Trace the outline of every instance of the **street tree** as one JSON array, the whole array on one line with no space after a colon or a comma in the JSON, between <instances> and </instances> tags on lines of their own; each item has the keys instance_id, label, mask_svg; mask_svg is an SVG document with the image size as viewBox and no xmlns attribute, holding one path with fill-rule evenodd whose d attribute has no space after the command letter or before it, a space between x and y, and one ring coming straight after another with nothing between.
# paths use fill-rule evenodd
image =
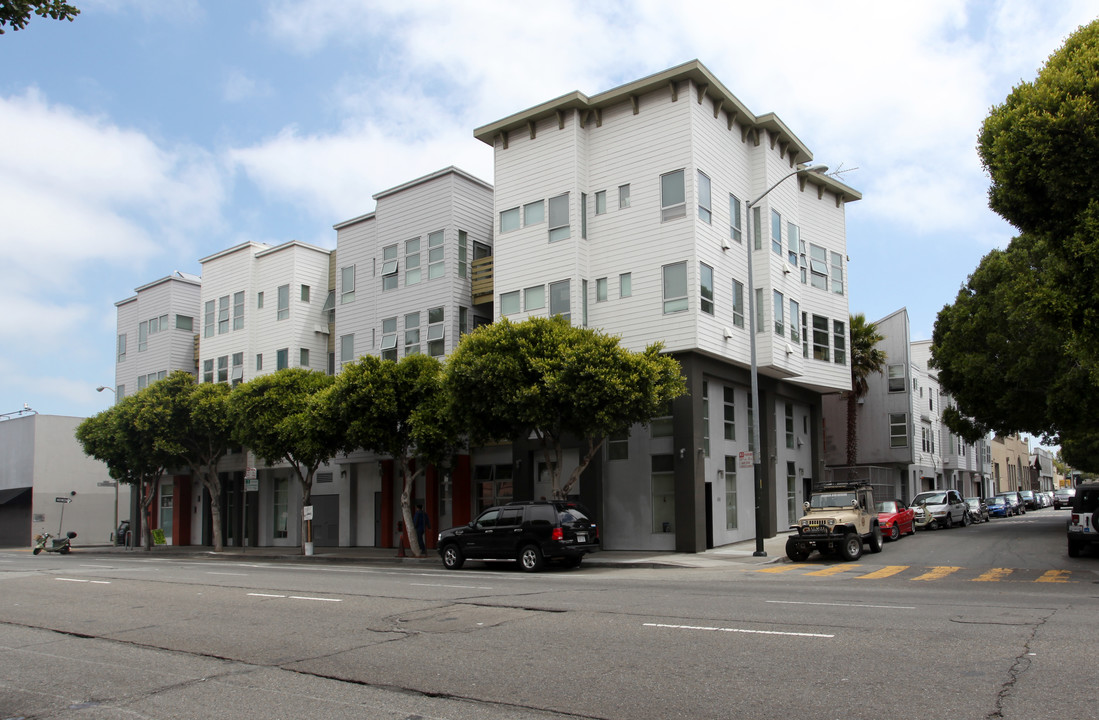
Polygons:
<instances>
[{"instance_id":1,"label":"street tree","mask_svg":"<svg viewBox=\"0 0 1099 720\"><path fill-rule=\"evenodd\" d=\"M687 392L678 361L662 353L662 343L651 344L640 353L619 346L619 338L591 329L572 327L567 319L557 316L512 323L505 319L465 335L447 363L447 378L456 417L474 444L525 438L532 434L538 439L550 477L554 497L565 498L609 435L626 431L633 425L663 414L671 400ZM565 436L587 441L587 449L565 483L560 482Z\"/></svg>"},{"instance_id":2,"label":"street tree","mask_svg":"<svg viewBox=\"0 0 1099 720\"><path fill-rule=\"evenodd\" d=\"M228 402L230 387L223 383L198 383L193 375L184 371L176 371L149 387L149 393L153 402L161 408L165 433L161 440L163 449L172 454L178 463L188 466L196 478L200 479L210 497L211 521L215 553L222 551L221 482L217 470L218 463L231 447L232 426L229 419Z\"/></svg>"},{"instance_id":3,"label":"street tree","mask_svg":"<svg viewBox=\"0 0 1099 720\"><path fill-rule=\"evenodd\" d=\"M885 352L876 346L884 339L877 330L876 324L867 321L863 313L850 316L851 350L850 354L851 372L851 390L845 393L847 402L847 438L846 459L847 465L852 466L857 463L858 440L857 435L857 416L858 400L866 396L869 391L868 379L870 375L880 374L887 359Z\"/></svg>"},{"instance_id":4,"label":"street tree","mask_svg":"<svg viewBox=\"0 0 1099 720\"><path fill-rule=\"evenodd\" d=\"M437 465L452 455L458 440L455 423L449 416L448 396L445 390L443 366L437 359L414 353L395 362L365 355L353 363L345 365L326 395L335 426L345 428L342 449L347 453L359 448L390 456L396 464L402 481L401 510L413 555L424 556L425 548L421 547L414 529L411 505L411 494L416 482L430 464Z\"/></svg>"},{"instance_id":5,"label":"street tree","mask_svg":"<svg viewBox=\"0 0 1099 720\"><path fill-rule=\"evenodd\" d=\"M13 31L23 30L29 21L32 12L40 17L46 17L58 20L67 20L72 22L80 12L78 8L62 0L0 0L0 35L5 33L4 26L9 24Z\"/></svg>"},{"instance_id":6,"label":"street tree","mask_svg":"<svg viewBox=\"0 0 1099 720\"><path fill-rule=\"evenodd\" d=\"M321 372L298 368L286 368L267 375L262 375L234 388L228 400L229 418L233 426L233 440L249 449L269 465L285 462L289 465L301 488L303 508L309 505L314 478L318 468L337 453L342 441L342 433L330 422L322 391L334 383L334 378ZM302 553L306 553L307 527L302 519Z\"/></svg>"},{"instance_id":7,"label":"street tree","mask_svg":"<svg viewBox=\"0 0 1099 720\"><path fill-rule=\"evenodd\" d=\"M160 414L147 388L131 396L124 397L110 408L82 421L76 430L76 437L86 454L105 463L112 478L137 489L139 506L138 533L143 538L146 550L152 550L152 531L149 514L156 487L174 457L164 443L164 426L155 419Z\"/></svg>"}]
</instances>

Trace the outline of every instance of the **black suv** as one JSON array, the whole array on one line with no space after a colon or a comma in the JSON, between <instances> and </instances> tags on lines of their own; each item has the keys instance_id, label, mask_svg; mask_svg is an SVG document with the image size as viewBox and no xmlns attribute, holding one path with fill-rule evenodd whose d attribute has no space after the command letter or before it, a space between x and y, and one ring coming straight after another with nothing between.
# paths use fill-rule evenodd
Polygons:
<instances>
[{"instance_id":1,"label":"black suv","mask_svg":"<svg viewBox=\"0 0 1099 720\"><path fill-rule=\"evenodd\" d=\"M468 525L451 528L439 533L438 550L446 569L460 569L466 560L516 562L523 571L532 572L540 570L547 560L560 560L565 567L578 567L585 553L596 551L599 547L597 526L583 506L571 501L520 501L487 509Z\"/></svg>"},{"instance_id":2,"label":"black suv","mask_svg":"<svg viewBox=\"0 0 1099 720\"><path fill-rule=\"evenodd\" d=\"M1068 556L1077 558L1083 548L1099 544L1099 483L1087 483L1079 486L1072 501L1070 519L1067 530Z\"/></svg>"}]
</instances>

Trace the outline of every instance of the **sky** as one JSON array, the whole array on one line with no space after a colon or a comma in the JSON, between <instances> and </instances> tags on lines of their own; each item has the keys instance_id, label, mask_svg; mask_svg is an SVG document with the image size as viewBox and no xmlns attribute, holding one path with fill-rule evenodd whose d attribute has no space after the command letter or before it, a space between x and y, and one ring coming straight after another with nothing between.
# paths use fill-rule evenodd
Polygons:
<instances>
[{"instance_id":1,"label":"sky","mask_svg":"<svg viewBox=\"0 0 1099 720\"><path fill-rule=\"evenodd\" d=\"M279 244L293 239L334 248L334 224L374 210L373 194L453 164L492 183L493 149L473 138L473 129L574 90L592 95L697 58L756 115L775 112L842 181L862 192L864 200L846 205L850 310L876 320L906 306L914 340L930 339L937 312L952 300L985 253L1008 245L1014 230L987 208L988 180L975 151L981 121L1021 81L1029 81L1071 32L1099 16L1099 1L993 0L701 2L681 0L515 2L319 0L69 0L82 10L73 23L33 17L25 29L0 35L0 311L0 416L27 407L44 414L87 416L108 408L114 397L95 388L114 385L116 302L132 296L136 287L178 271L200 274L198 259L245 241Z\"/></svg>"}]
</instances>

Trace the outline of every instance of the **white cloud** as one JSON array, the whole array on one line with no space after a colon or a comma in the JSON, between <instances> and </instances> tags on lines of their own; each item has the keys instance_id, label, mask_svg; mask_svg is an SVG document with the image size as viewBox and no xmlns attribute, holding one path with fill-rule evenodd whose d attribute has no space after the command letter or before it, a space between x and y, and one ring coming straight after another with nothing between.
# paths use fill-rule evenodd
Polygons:
<instances>
[{"instance_id":1,"label":"white cloud","mask_svg":"<svg viewBox=\"0 0 1099 720\"><path fill-rule=\"evenodd\" d=\"M275 93L269 81L255 79L240 69L232 69L227 74L222 84L222 97L228 102L234 103L270 97Z\"/></svg>"}]
</instances>

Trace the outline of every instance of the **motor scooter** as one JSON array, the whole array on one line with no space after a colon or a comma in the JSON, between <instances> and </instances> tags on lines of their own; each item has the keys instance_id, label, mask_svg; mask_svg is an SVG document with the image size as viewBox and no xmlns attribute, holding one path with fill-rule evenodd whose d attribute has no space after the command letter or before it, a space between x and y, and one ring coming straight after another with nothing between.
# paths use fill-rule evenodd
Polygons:
<instances>
[{"instance_id":1,"label":"motor scooter","mask_svg":"<svg viewBox=\"0 0 1099 720\"><path fill-rule=\"evenodd\" d=\"M68 554L71 549L71 540L77 536L77 533L69 530L63 538L55 538L48 532L41 534L35 536L35 546L32 552L37 555L44 550L48 552L56 552L62 554ZM52 543L48 542L52 539Z\"/></svg>"}]
</instances>

